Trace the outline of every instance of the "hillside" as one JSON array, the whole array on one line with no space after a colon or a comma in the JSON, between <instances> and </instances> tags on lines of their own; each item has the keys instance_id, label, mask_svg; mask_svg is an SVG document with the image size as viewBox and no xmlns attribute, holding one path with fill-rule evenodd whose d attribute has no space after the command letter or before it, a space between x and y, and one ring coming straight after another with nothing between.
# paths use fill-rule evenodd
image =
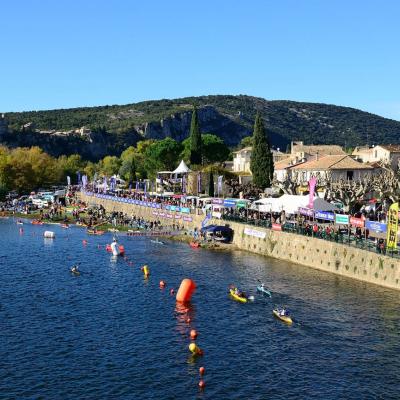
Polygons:
<instances>
[{"instance_id":1,"label":"hillside","mask_svg":"<svg viewBox=\"0 0 400 400\"><path fill-rule=\"evenodd\" d=\"M265 120L272 144L283 149L293 140L302 140L307 143L325 144L338 144L344 146L353 146L367 143L400 143L400 122L388 119L352 108L323 104L288 101L270 101L260 98L241 95L237 96L216 95L212 96L192 97L172 100L163 100L149 101L126 105L119 105L30 112L10 113L6 115L11 132L1 140L11 146L38 144L54 155L65 153L78 152L89 158L97 159L107 153L118 154L127 146L135 143L143 138L153 138L158 139L169 136L182 141L189 132L192 104L198 105L199 117L202 131L216 134L224 139L229 146L236 146L242 138L251 134L255 114L258 110ZM44 135L25 132L21 133L21 126L29 122L34 122L36 129L49 130L67 130L85 126L96 132L88 139L79 139L58 138L54 140Z\"/></svg>"}]
</instances>

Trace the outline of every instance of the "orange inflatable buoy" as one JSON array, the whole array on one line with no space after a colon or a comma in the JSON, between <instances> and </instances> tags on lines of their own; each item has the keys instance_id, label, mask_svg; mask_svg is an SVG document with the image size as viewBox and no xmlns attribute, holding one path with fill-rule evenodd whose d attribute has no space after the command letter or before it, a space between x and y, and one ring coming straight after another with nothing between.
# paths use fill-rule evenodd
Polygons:
<instances>
[{"instance_id":1,"label":"orange inflatable buoy","mask_svg":"<svg viewBox=\"0 0 400 400\"><path fill-rule=\"evenodd\" d=\"M205 368L204 367L200 367L199 369L199 373L201 376L204 375L205 371Z\"/></svg>"},{"instance_id":2,"label":"orange inflatable buoy","mask_svg":"<svg viewBox=\"0 0 400 400\"><path fill-rule=\"evenodd\" d=\"M111 252L112 251L111 246L112 245L108 244L106 246L106 250L107 252Z\"/></svg>"},{"instance_id":3,"label":"orange inflatable buoy","mask_svg":"<svg viewBox=\"0 0 400 400\"><path fill-rule=\"evenodd\" d=\"M199 388L201 389L204 389L205 387L205 382L202 380L200 380L198 386L199 384Z\"/></svg>"},{"instance_id":4,"label":"orange inflatable buoy","mask_svg":"<svg viewBox=\"0 0 400 400\"><path fill-rule=\"evenodd\" d=\"M183 279L180 286L176 296L176 300L179 302L187 302L191 300L191 297L196 288L195 282L193 280L189 279L185 278L187 279Z\"/></svg>"},{"instance_id":5,"label":"orange inflatable buoy","mask_svg":"<svg viewBox=\"0 0 400 400\"><path fill-rule=\"evenodd\" d=\"M190 332L190 337L192 340L196 339L198 335L196 330L192 329Z\"/></svg>"},{"instance_id":6,"label":"orange inflatable buoy","mask_svg":"<svg viewBox=\"0 0 400 400\"><path fill-rule=\"evenodd\" d=\"M120 254L123 255L125 253L125 249L123 245L120 245L119 248Z\"/></svg>"}]
</instances>

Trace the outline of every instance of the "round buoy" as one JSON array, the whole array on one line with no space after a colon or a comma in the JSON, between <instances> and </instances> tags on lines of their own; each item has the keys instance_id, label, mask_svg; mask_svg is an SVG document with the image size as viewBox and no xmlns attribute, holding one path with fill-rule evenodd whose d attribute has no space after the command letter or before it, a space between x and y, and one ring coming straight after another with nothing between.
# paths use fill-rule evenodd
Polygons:
<instances>
[{"instance_id":1,"label":"round buoy","mask_svg":"<svg viewBox=\"0 0 400 400\"><path fill-rule=\"evenodd\" d=\"M192 340L196 339L198 335L196 330L192 329L190 332L190 337Z\"/></svg>"},{"instance_id":2,"label":"round buoy","mask_svg":"<svg viewBox=\"0 0 400 400\"><path fill-rule=\"evenodd\" d=\"M189 319L188 317L186 320L186 324L187 322L189 324L191 321L190 317Z\"/></svg>"},{"instance_id":3,"label":"round buoy","mask_svg":"<svg viewBox=\"0 0 400 400\"><path fill-rule=\"evenodd\" d=\"M205 382L202 380L200 380L198 386L199 384L199 388L201 389L204 389L205 387Z\"/></svg>"},{"instance_id":4,"label":"round buoy","mask_svg":"<svg viewBox=\"0 0 400 400\"><path fill-rule=\"evenodd\" d=\"M199 370L200 377L201 376L203 376L205 372L205 368L204 367L200 367Z\"/></svg>"}]
</instances>

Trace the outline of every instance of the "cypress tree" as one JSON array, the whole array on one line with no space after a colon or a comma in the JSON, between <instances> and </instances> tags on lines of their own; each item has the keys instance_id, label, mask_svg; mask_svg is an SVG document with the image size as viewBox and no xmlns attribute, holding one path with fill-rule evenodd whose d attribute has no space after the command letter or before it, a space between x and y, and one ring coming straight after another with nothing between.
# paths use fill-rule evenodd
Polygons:
<instances>
[{"instance_id":1,"label":"cypress tree","mask_svg":"<svg viewBox=\"0 0 400 400\"><path fill-rule=\"evenodd\" d=\"M214 176L212 172L210 172L209 179L209 195L210 197L214 197Z\"/></svg>"},{"instance_id":2,"label":"cypress tree","mask_svg":"<svg viewBox=\"0 0 400 400\"><path fill-rule=\"evenodd\" d=\"M198 119L197 111L196 107L194 107L191 120L190 135L190 163L194 165L200 165L202 162L202 151L201 146L202 148L201 136Z\"/></svg>"},{"instance_id":3,"label":"cypress tree","mask_svg":"<svg viewBox=\"0 0 400 400\"><path fill-rule=\"evenodd\" d=\"M269 141L268 140L261 116L257 113L254 126L253 139L253 145L250 164L250 169L253 176L253 183L261 189L264 189L271 186L271 182L273 178L274 167L273 158Z\"/></svg>"}]
</instances>

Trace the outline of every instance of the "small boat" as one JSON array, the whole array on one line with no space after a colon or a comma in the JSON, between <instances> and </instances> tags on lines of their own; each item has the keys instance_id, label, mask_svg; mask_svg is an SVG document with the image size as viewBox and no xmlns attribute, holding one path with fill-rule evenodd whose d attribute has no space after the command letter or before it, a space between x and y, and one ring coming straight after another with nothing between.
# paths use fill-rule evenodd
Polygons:
<instances>
[{"instance_id":1,"label":"small boat","mask_svg":"<svg viewBox=\"0 0 400 400\"><path fill-rule=\"evenodd\" d=\"M190 242L189 245L191 248L200 248L200 243L196 242Z\"/></svg>"},{"instance_id":2,"label":"small boat","mask_svg":"<svg viewBox=\"0 0 400 400\"><path fill-rule=\"evenodd\" d=\"M102 230L100 230L88 229L87 232L87 234L94 235L102 235L106 232Z\"/></svg>"},{"instance_id":3,"label":"small boat","mask_svg":"<svg viewBox=\"0 0 400 400\"><path fill-rule=\"evenodd\" d=\"M15 223L18 225L23 225L23 222L19 220Z\"/></svg>"},{"instance_id":4,"label":"small boat","mask_svg":"<svg viewBox=\"0 0 400 400\"><path fill-rule=\"evenodd\" d=\"M293 322L292 318L288 315L282 315L280 314L280 310L276 309L273 310L273 315L280 320L288 324L292 324Z\"/></svg>"},{"instance_id":5,"label":"small boat","mask_svg":"<svg viewBox=\"0 0 400 400\"><path fill-rule=\"evenodd\" d=\"M34 219L31 223L34 225L43 225L43 222L39 220Z\"/></svg>"},{"instance_id":6,"label":"small boat","mask_svg":"<svg viewBox=\"0 0 400 400\"><path fill-rule=\"evenodd\" d=\"M230 289L230 296L235 300L239 302L245 303L249 300L247 298L239 295L235 293L236 292L232 289Z\"/></svg>"},{"instance_id":7,"label":"small boat","mask_svg":"<svg viewBox=\"0 0 400 400\"><path fill-rule=\"evenodd\" d=\"M267 290L264 286L257 286L257 291L269 297L272 297L271 292Z\"/></svg>"}]
</instances>

